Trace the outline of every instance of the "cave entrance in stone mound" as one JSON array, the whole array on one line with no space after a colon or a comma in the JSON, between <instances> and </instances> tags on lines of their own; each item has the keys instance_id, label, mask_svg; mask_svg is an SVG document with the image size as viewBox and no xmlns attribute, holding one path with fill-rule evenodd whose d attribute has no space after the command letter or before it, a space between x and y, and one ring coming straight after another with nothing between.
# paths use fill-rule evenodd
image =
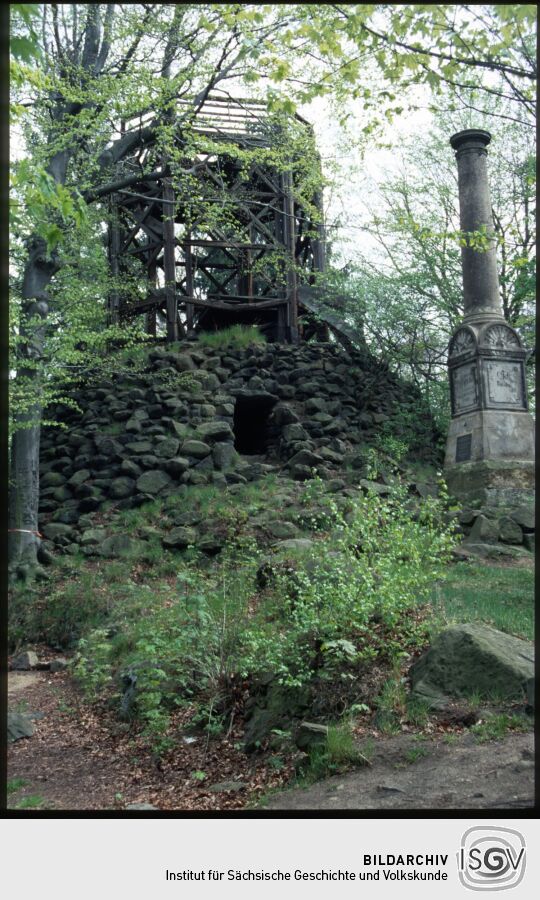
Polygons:
<instances>
[{"instance_id":1,"label":"cave entrance in stone mound","mask_svg":"<svg viewBox=\"0 0 540 900\"><path fill-rule=\"evenodd\" d=\"M269 419L276 401L269 398L245 397L247 398L238 397L235 402L234 421L235 449L241 454L265 454L268 450L270 432Z\"/></svg>"}]
</instances>

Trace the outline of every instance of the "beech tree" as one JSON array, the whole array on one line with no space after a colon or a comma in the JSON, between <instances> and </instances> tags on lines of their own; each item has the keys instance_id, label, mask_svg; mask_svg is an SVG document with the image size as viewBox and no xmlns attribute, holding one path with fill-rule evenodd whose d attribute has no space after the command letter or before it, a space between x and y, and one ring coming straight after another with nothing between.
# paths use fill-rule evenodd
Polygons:
<instances>
[{"instance_id":1,"label":"beech tree","mask_svg":"<svg viewBox=\"0 0 540 900\"><path fill-rule=\"evenodd\" d=\"M290 113L319 95L332 94L346 118L346 101L361 102L365 116L361 131L365 138L405 108L407 89L424 83L437 93L442 83L450 84L459 103L474 81L486 94L506 90L515 117L532 115L534 99L534 6L409 6L282 4L12 4L12 47L13 125L25 150L14 166L13 184L14 286L18 292L12 370L21 388L16 395L21 401L14 410L10 478L10 563L34 564L38 545L39 433L47 380L43 357L45 341L54 314L52 289L66 262L68 241L85 229L99 238L99 217L91 211L114 192L163 174L163 169L132 171L126 163L135 150L151 144L167 149L172 117L176 128L187 130L207 97L216 90L235 95L242 91L265 99L271 111ZM122 134L119 120L140 120ZM495 86L488 76L500 78L505 87ZM179 113L176 100L190 100Z\"/></svg>"}]
</instances>

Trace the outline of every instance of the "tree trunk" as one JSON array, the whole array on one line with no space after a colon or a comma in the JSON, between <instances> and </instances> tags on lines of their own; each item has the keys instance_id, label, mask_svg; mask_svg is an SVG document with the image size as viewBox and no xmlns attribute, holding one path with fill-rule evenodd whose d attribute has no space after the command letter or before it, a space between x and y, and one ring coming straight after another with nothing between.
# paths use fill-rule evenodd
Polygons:
<instances>
[{"instance_id":1,"label":"tree trunk","mask_svg":"<svg viewBox=\"0 0 540 900\"><path fill-rule=\"evenodd\" d=\"M12 439L9 484L9 503L8 526L9 530L8 563L11 568L17 565L35 565L40 541L38 535L39 475L40 426L42 410L40 400L41 386L41 373L39 367L24 365L30 361L37 363L43 355L45 320L49 308L45 289L60 266L55 253L47 255L46 243L42 238L35 236L29 241L29 254L25 269L22 288L23 304L23 319L20 332L21 344L15 364L18 376L26 380L29 396L36 398L30 408L22 413L15 412L14 419L15 431ZM42 322L30 326L23 320L27 317L34 318L38 316Z\"/></svg>"}]
</instances>

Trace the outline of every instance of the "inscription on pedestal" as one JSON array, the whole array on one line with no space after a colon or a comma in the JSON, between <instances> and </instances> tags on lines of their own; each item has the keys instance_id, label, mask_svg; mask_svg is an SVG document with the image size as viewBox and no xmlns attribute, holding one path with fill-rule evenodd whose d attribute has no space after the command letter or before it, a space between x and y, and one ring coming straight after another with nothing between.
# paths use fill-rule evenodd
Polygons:
<instances>
[{"instance_id":1,"label":"inscription on pedestal","mask_svg":"<svg viewBox=\"0 0 540 900\"><path fill-rule=\"evenodd\" d=\"M525 409L522 366L520 362L488 360L484 363L486 378L486 398L489 406L500 407L507 407Z\"/></svg>"},{"instance_id":2,"label":"inscription on pedestal","mask_svg":"<svg viewBox=\"0 0 540 900\"><path fill-rule=\"evenodd\" d=\"M477 381L477 369L476 364L468 364L455 368L452 373L453 383L453 398L454 414L456 414L467 411L477 406L479 401Z\"/></svg>"},{"instance_id":3,"label":"inscription on pedestal","mask_svg":"<svg viewBox=\"0 0 540 900\"><path fill-rule=\"evenodd\" d=\"M465 435L459 436L456 441L456 454L455 459L456 463L470 460L471 456L472 440L472 432Z\"/></svg>"}]
</instances>

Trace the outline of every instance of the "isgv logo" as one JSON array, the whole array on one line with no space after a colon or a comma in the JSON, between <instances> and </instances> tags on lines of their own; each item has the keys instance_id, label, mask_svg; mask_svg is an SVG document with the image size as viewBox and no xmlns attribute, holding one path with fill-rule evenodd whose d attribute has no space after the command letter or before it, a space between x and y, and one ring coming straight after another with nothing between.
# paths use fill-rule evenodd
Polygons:
<instances>
[{"instance_id":1,"label":"isgv logo","mask_svg":"<svg viewBox=\"0 0 540 900\"><path fill-rule=\"evenodd\" d=\"M517 831L508 828L493 826L476 826L467 830L463 835L457 856L459 876L462 885L468 889L480 891L499 891L515 887L523 879L526 863L526 849L524 837Z\"/></svg>"}]
</instances>

